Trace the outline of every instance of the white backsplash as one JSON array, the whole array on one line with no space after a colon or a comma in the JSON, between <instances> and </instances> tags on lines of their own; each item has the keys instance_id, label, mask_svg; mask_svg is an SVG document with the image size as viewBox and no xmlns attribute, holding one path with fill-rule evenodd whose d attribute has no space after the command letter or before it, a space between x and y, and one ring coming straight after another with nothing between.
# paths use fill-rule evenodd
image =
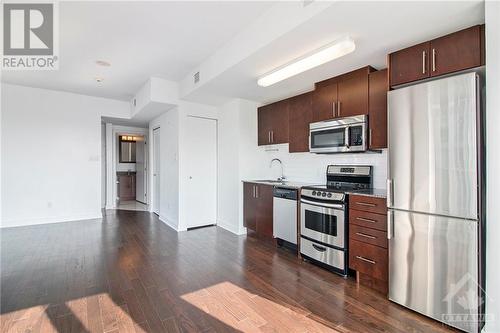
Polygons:
<instances>
[{"instance_id":1,"label":"white backsplash","mask_svg":"<svg viewBox=\"0 0 500 333\"><path fill-rule=\"evenodd\" d=\"M375 152L344 154L323 154L301 153L288 153L288 144L259 147L267 158L266 171L263 170L265 177L274 179L281 176L281 170L278 162L274 162L271 169L269 166L270 162L273 158L279 158L283 163L285 177L289 180L305 182L310 182L322 184L326 182L326 169L329 164L350 165L369 165L373 166L373 188L386 189L387 169L387 150L383 150L381 153Z\"/></svg>"}]
</instances>

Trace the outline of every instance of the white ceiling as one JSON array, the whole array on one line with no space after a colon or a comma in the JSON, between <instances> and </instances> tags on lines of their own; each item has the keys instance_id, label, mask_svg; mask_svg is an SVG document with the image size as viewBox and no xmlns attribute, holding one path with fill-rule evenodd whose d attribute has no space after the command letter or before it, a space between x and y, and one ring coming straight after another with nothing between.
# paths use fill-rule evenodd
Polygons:
<instances>
[{"instance_id":1,"label":"white ceiling","mask_svg":"<svg viewBox=\"0 0 500 333\"><path fill-rule=\"evenodd\" d=\"M60 64L58 71L26 71L20 72L2 71L2 81L36 87L68 91L97 96L123 100L129 100L150 76L154 76L177 81L209 56L273 4L272 2L210 2L206 1L198 2L74 2L59 2L60 30ZM110 68L96 66L95 60L105 60L112 64ZM105 80L98 85L93 78L101 75Z\"/></svg>"},{"instance_id":2,"label":"white ceiling","mask_svg":"<svg viewBox=\"0 0 500 333\"><path fill-rule=\"evenodd\" d=\"M444 1L395 1L337 2L308 21L249 56L242 62L226 71L190 95L191 100L219 103L229 98L237 97L267 103L295 95L313 89L314 83L367 65L380 69L385 68L388 53L468 27L477 24L484 23L484 1ZM307 53L346 35L352 37L356 44L356 49L353 53L268 87L261 87L256 84L257 78Z\"/></svg>"},{"instance_id":3,"label":"white ceiling","mask_svg":"<svg viewBox=\"0 0 500 333\"><path fill-rule=\"evenodd\" d=\"M61 62L59 71L21 72L4 72L3 81L38 87L66 90L86 94L128 100L151 75L177 81L189 76L201 63L272 6L273 2L222 2L60 2ZM385 67L387 53L473 25L484 22L484 1L477 0L452 2L423 1L419 2L398 1L337 2L297 27L250 54L245 59L199 87L188 96L189 100L216 104L235 97L264 102L269 102L310 90L315 82L367 65L379 68ZM356 52L266 88L257 86L256 81L258 77L306 53L348 34L356 41ZM100 68L93 63L99 59L112 62L111 68ZM103 76L105 80L100 86L92 79L96 76Z\"/></svg>"}]
</instances>

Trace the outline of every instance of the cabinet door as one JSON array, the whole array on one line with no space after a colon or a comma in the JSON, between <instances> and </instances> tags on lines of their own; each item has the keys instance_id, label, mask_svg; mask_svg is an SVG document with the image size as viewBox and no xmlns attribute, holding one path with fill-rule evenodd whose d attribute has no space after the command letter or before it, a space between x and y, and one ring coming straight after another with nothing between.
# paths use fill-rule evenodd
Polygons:
<instances>
[{"instance_id":1,"label":"cabinet door","mask_svg":"<svg viewBox=\"0 0 500 333\"><path fill-rule=\"evenodd\" d=\"M273 107L270 113L270 117L271 143L276 144L288 143L289 135L289 100L284 100L273 104L272 103Z\"/></svg>"},{"instance_id":2,"label":"cabinet door","mask_svg":"<svg viewBox=\"0 0 500 333\"><path fill-rule=\"evenodd\" d=\"M118 197L119 195L120 200L131 200L134 198L133 183L133 176L131 175L121 175L118 177L119 181L119 192Z\"/></svg>"},{"instance_id":3,"label":"cabinet door","mask_svg":"<svg viewBox=\"0 0 500 333\"><path fill-rule=\"evenodd\" d=\"M338 94L337 117L343 117L368 114L368 74L360 77L355 77L348 79L339 81L338 86Z\"/></svg>"},{"instance_id":4,"label":"cabinet door","mask_svg":"<svg viewBox=\"0 0 500 333\"><path fill-rule=\"evenodd\" d=\"M387 148L387 98L388 84L387 69L386 69L370 73L369 76L369 149L378 149Z\"/></svg>"},{"instance_id":5,"label":"cabinet door","mask_svg":"<svg viewBox=\"0 0 500 333\"><path fill-rule=\"evenodd\" d=\"M326 86L318 87L313 91L312 104L313 122L321 121L331 119L336 117L336 104L338 95L337 94L337 83L333 83Z\"/></svg>"},{"instance_id":6,"label":"cabinet door","mask_svg":"<svg viewBox=\"0 0 500 333\"><path fill-rule=\"evenodd\" d=\"M258 108L258 145L266 145L271 144L271 134L270 136L271 128L271 115L273 108L274 103L269 105L263 106Z\"/></svg>"},{"instance_id":7,"label":"cabinet door","mask_svg":"<svg viewBox=\"0 0 500 333\"><path fill-rule=\"evenodd\" d=\"M257 214L257 232L259 235L271 238L273 237L273 187L268 185L258 184L257 187Z\"/></svg>"},{"instance_id":8,"label":"cabinet door","mask_svg":"<svg viewBox=\"0 0 500 333\"><path fill-rule=\"evenodd\" d=\"M291 98L289 101L289 153L298 152L309 152L309 125L312 121L312 93L307 93Z\"/></svg>"},{"instance_id":9,"label":"cabinet door","mask_svg":"<svg viewBox=\"0 0 500 333\"><path fill-rule=\"evenodd\" d=\"M244 204L243 208L244 218L244 226L249 229L256 231L256 209L257 211L255 193L256 192L255 187L258 185L251 183L244 183L243 186Z\"/></svg>"},{"instance_id":10,"label":"cabinet door","mask_svg":"<svg viewBox=\"0 0 500 333\"><path fill-rule=\"evenodd\" d=\"M481 29L480 25L456 32L434 40L430 42L430 46L431 76L436 76L471 68L481 66Z\"/></svg>"},{"instance_id":11,"label":"cabinet door","mask_svg":"<svg viewBox=\"0 0 500 333\"><path fill-rule=\"evenodd\" d=\"M429 58L430 44L428 41L393 53L389 55L390 81L390 85L393 86L418 80L430 77L429 66Z\"/></svg>"}]
</instances>

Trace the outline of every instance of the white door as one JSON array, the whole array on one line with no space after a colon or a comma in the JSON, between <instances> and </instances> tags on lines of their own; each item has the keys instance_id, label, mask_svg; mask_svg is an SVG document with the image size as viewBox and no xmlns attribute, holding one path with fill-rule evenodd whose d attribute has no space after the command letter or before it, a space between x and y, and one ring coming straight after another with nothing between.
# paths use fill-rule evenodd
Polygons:
<instances>
[{"instance_id":1,"label":"white door","mask_svg":"<svg viewBox=\"0 0 500 333\"><path fill-rule=\"evenodd\" d=\"M217 121L213 119L200 118L196 117L188 117L187 130L186 154L187 186L187 203L190 208L187 212L187 228L199 227L216 223L217 189Z\"/></svg>"},{"instance_id":2,"label":"white door","mask_svg":"<svg viewBox=\"0 0 500 333\"><path fill-rule=\"evenodd\" d=\"M136 141L136 200L145 204L147 203L147 194L146 196L147 188L147 175L146 169L147 153L145 136Z\"/></svg>"},{"instance_id":3,"label":"white door","mask_svg":"<svg viewBox=\"0 0 500 333\"><path fill-rule=\"evenodd\" d=\"M158 128L153 130L153 194L154 192L153 199L153 212L159 215L160 197L160 138L160 128Z\"/></svg>"}]
</instances>

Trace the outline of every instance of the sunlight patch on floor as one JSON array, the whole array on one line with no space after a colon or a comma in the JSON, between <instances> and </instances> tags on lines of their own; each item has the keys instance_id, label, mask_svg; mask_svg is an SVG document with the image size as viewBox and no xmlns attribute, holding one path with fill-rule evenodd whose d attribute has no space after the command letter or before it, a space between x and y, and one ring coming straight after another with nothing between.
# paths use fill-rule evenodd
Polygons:
<instances>
[{"instance_id":1,"label":"sunlight patch on floor","mask_svg":"<svg viewBox=\"0 0 500 333\"><path fill-rule=\"evenodd\" d=\"M224 282L180 296L181 298L213 317L233 328L245 332L338 332L308 317L310 313L301 309L285 304L279 304L261 296L253 294L229 282Z\"/></svg>"},{"instance_id":2,"label":"sunlight patch on floor","mask_svg":"<svg viewBox=\"0 0 500 333\"><path fill-rule=\"evenodd\" d=\"M109 332L136 332L139 327L135 327L133 320L130 316L126 305L116 305L107 293L101 293L86 297L70 300L64 303L53 305L40 305L7 313L0 316L1 325L0 330L2 333L25 332L35 333L42 332L58 333L65 332L91 332L96 331ZM100 313L89 313L89 308L97 311ZM89 322L89 315L92 315L91 319Z\"/></svg>"}]
</instances>

